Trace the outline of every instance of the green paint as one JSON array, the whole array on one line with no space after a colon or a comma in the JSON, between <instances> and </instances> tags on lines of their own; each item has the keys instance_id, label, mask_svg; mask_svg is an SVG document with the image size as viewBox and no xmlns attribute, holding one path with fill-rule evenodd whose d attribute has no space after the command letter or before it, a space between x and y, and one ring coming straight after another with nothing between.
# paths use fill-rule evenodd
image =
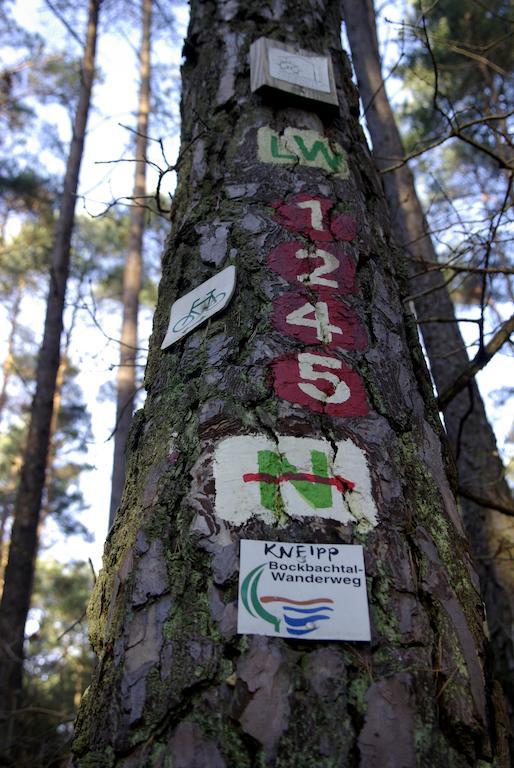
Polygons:
<instances>
[{"instance_id":1,"label":"green paint","mask_svg":"<svg viewBox=\"0 0 514 768\"><path fill-rule=\"evenodd\" d=\"M266 126L258 129L257 138L258 157L261 162L278 164L306 166L319 169L345 179L350 175L346 159L346 154L340 145L330 140L314 130L305 130L289 127L281 134Z\"/></svg>"},{"instance_id":2,"label":"green paint","mask_svg":"<svg viewBox=\"0 0 514 768\"><path fill-rule=\"evenodd\" d=\"M247 611L254 617L258 616L273 626L276 632L279 632L280 622L275 616L264 609L259 599L257 589L260 578L265 567L265 563L254 568L244 579L241 588L241 596L243 604Z\"/></svg>"},{"instance_id":3,"label":"green paint","mask_svg":"<svg viewBox=\"0 0 514 768\"><path fill-rule=\"evenodd\" d=\"M342 156L332 153L328 147L327 142L322 140L318 140L313 142L312 146L308 149L303 139L300 135L294 134L293 137L304 157L309 163L315 163L319 152L322 155L327 165L335 172L339 170L343 160Z\"/></svg>"},{"instance_id":4,"label":"green paint","mask_svg":"<svg viewBox=\"0 0 514 768\"><path fill-rule=\"evenodd\" d=\"M271 156L276 159L280 159L289 161L294 162L298 160L297 156L293 154L284 153L280 153L279 138L277 135L271 135L270 144L271 152Z\"/></svg>"},{"instance_id":5,"label":"green paint","mask_svg":"<svg viewBox=\"0 0 514 768\"><path fill-rule=\"evenodd\" d=\"M325 509L332 507L332 490L330 486L321 484L306 480L292 480L289 481L302 498L314 509ZM273 477L279 477L287 473L295 473L299 470L285 458L272 451L263 450L258 452L258 465L259 473L271 475ZM275 511L280 494L280 483L259 482L261 504L267 509ZM313 450L311 454L311 473L320 477L329 478L328 459L324 452Z\"/></svg>"}]
</instances>

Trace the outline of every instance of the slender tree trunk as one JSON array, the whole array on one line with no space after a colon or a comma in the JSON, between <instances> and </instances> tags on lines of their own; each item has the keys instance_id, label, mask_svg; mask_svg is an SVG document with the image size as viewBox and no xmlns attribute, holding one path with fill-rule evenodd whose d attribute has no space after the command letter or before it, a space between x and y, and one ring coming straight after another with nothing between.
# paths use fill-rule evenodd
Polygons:
<instances>
[{"instance_id":1,"label":"slender tree trunk","mask_svg":"<svg viewBox=\"0 0 514 768\"><path fill-rule=\"evenodd\" d=\"M63 314L66 286L69 271L71 238L73 228L75 203L94 73L98 17L101 0L89 0L87 35L81 74L80 92L55 235L43 340L38 359L36 378L36 391L32 405L27 444L21 473L2 599L0 606L0 752L8 750L14 721L9 713L17 708L21 689L24 629L30 602L37 545L37 535L49 445L55 385L60 359L60 341L63 324Z\"/></svg>"},{"instance_id":2,"label":"slender tree trunk","mask_svg":"<svg viewBox=\"0 0 514 768\"><path fill-rule=\"evenodd\" d=\"M216 4L193 0L184 52L180 170L146 375L147 399L129 435L126 492L107 543L104 563L90 607L90 634L99 659L93 682L83 699L76 729L76 766L216 768L360 766L364 768L506 766L499 693L487 673L482 607L447 471L445 443L412 317L404 310L395 276L397 261L389 239L389 221L379 182L357 121L358 101L340 47L340 5L330 0L282 0L257 6L240 0ZM363 544L372 624L371 642L339 642L236 634L239 540ZM340 109L335 114L277 90L268 96L250 93L249 44L265 35L333 59ZM237 287L228 308L167 349L160 351L174 301L230 265L237 266ZM341 454L349 458L336 478L335 464Z\"/></svg>"},{"instance_id":3,"label":"slender tree trunk","mask_svg":"<svg viewBox=\"0 0 514 768\"><path fill-rule=\"evenodd\" d=\"M0 392L0 418L1 420L7 399L7 389L13 371L15 338L18 330L18 320L22 297L25 284L24 279L20 277L16 286L13 302L9 316L9 333L6 356L2 366L2 386Z\"/></svg>"},{"instance_id":4,"label":"slender tree trunk","mask_svg":"<svg viewBox=\"0 0 514 768\"><path fill-rule=\"evenodd\" d=\"M480 580L496 661L498 675L508 696L512 713L514 706L514 648L513 644L514 604L514 520L494 510L494 504L513 505L495 440L476 382L474 381L443 410L446 429L458 467L459 485L463 491L490 501L492 508L480 506L464 496L460 497L463 516ZM394 172L384 173L382 179L392 217L395 236L408 258L411 293L417 296L414 302L434 381L439 392L443 392L470 363L456 318L452 301L440 271L424 271L423 262L433 265L437 258L409 168L404 165ZM367 124L373 143L373 153L378 169L387 168L401 162L404 156L401 139L383 84L372 0L365 0L356 4L343 0L347 31ZM430 318L446 318L448 323L429 322Z\"/></svg>"},{"instance_id":5,"label":"slender tree trunk","mask_svg":"<svg viewBox=\"0 0 514 768\"><path fill-rule=\"evenodd\" d=\"M146 156L150 103L150 88L151 66L150 60L152 0L143 0L142 4L143 18L140 57L140 87L139 94L135 162L135 176L133 192L133 202L130 212L130 224L128 253L124 268L123 285L123 314L120 351L120 360L117 378L117 395L113 466L109 520L109 529L112 525L116 511L120 503L125 477L125 448L132 418L136 391L136 363L138 339L137 327L138 321L139 296L142 283L142 255L145 218L144 197L146 193Z\"/></svg>"}]
</instances>

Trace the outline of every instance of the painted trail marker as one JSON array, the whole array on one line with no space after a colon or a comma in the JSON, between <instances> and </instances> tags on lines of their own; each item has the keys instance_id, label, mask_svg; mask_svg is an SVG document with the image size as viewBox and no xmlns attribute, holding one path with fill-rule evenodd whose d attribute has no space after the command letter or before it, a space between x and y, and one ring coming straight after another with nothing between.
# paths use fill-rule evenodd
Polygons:
<instances>
[{"instance_id":1,"label":"painted trail marker","mask_svg":"<svg viewBox=\"0 0 514 768\"><path fill-rule=\"evenodd\" d=\"M246 540L241 540L238 615L238 633L277 636L293 639L317 640L371 641L363 552L361 545L305 544Z\"/></svg>"},{"instance_id":2,"label":"painted trail marker","mask_svg":"<svg viewBox=\"0 0 514 768\"><path fill-rule=\"evenodd\" d=\"M335 241L353 241L357 235L357 222L351 214L334 211L334 201L327 198L306 193L301 193L286 200L277 200L271 204L275 211L274 219L282 226L293 232L302 234L317 243Z\"/></svg>"},{"instance_id":3,"label":"painted trail marker","mask_svg":"<svg viewBox=\"0 0 514 768\"><path fill-rule=\"evenodd\" d=\"M169 325L166 335L161 346L161 350L166 348L185 336L206 320L227 306L235 290L236 272L235 266L229 266L190 292L178 299L171 307Z\"/></svg>"},{"instance_id":4,"label":"painted trail marker","mask_svg":"<svg viewBox=\"0 0 514 768\"><path fill-rule=\"evenodd\" d=\"M319 168L338 177L345 178L349 177L349 171L345 152L337 142L332 141L313 130L303 130L290 127L286 127L282 135L267 126L258 129L257 137L259 161L267 163L305 166Z\"/></svg>"},{"instance_id":5,"label":"painted trail marker","mask_svg":"<svg viewBox=\"0 0 514 768\"><path fill-rule=\"evenodd\" d=\"M333 416L350 417L365 416L369 411L365 389L360 375L342 360L325 353L306 351L284 356L273 361L271 367L273 373L274 389L277 395L287 401L301 405L312 411Z\"/></svg>"},{"instance_id":6,"label":"painted trail marker","mask_svg":"<svg viewBox=\"0 0 514 768\"><path fill-rule=\"evenodd\" d=\"M309 345L320 343L327 347L362 350L366 348L368 340L364 326L355 312L341 301L330 298L312 303L305 294L289 291L273 301L273 324L279 330Z\"/></svg>"},{"instance_id":7,"label":"painted trail marker","mask_svg":"<svg viewBox=\"0 0 514 768\"><path fill-rule=\"evenodd\" d=\"M252 43L250 50L251 80L251 92L279 90L300 98L318 102L337 107L338 102L332 63L330 56L309 51L274 40L261 37Z\"/></svg>"},{"instance_id":8,"label":"painted trail marker","mask_svg":"<svg viewBox=\"0 0 514 768\"><path fill-rule=\"evenodd\" d=\"M323 244L323 248L315 246L309 246L301 241L289 241L278 245L269 252L267 259L268 266L291 284L306 286L320 293L324 291L332 292L336 290L342 293L351 293L355 291L355 277L356 267L354 261L340 249L331 244L327 245Z\"/></svg>"},{"instance_id":9,"label":"painted trail marker","mask_svg":"<svg viewBox=\"0 0 514 768\"><path fill-rule=\"evenodd\" d=\"M282 523L285 516L292 518L314 517L335 519L342 523L356 523L358 530L365 532L377 524L377 510L373 499L369 469L364 451L349 439L337 443L335 452L330 442L322 439L304 438L280 435L276 442L263 435L240 435L227 438L219 443L216 449L213 468L216 494L215 501L216 515L234 525L239 526L256 516L269 524Z\"/></svg>"}]
</instances>

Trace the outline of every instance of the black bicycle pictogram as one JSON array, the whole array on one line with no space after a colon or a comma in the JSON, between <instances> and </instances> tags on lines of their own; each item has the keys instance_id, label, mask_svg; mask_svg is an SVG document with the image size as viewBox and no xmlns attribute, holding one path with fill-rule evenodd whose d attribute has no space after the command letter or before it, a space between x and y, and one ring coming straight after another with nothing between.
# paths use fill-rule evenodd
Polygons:
<instances>
[{"instance_id":1,"label":"black bicycle pictogram","mask_svg":"<svg viewBox=\"0 0 514 768\"><path fill-rule=\"evenodd\" d=\"M226 295L226 293L222 291L216 295L216 289L215 287L202 298L193 301L188 313L177 321L173 327L172 331L176 333L186 329L188 327L199 320L206 310L213 305L218 304Z\"/></svg>"}]
</instances>

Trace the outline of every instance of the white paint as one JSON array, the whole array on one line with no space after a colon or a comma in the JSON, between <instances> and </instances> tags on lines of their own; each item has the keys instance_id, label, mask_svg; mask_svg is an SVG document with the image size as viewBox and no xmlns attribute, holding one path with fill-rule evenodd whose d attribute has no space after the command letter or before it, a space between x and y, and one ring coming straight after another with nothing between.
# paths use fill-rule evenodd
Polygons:
<instances>
[{"instance_id":1,"label":"white paint","mask_svg":"<svg viewBox=\"0 0 514 768\"><path fill-rule=\"evenodd\" d=\"M259 161L276 164L299 165L321 169L340 178L348 178L349 172L346 153L336 141L327 139L315 130L305 130L287 127L281 135L266 125L258 129L257 138Z\"/></svg>"},{"instance_id":2,"label":"white paint","mask_svg":"<svg viewBox=\"0 0 514 768\"><path fill-rule=\"evenodd\" d=\"M295 253L295 257L299 259L304 259L321 258L323 263L315 268L311 273L303 273L297 276L297 280L303 284L325 286L323 287L337 288L338 284L336 280L327 279L324 275L334 272L339 266L339 260L331 253L322 249L316 248L314 255L304 249L300 249Z\"/></svg>"},{"instance_id":3,"label":"white paint","mask_svg":"<svg viewBox=\"0 0 514 768\"><path fill-rule=\"evenodd\" d=\"M343 334L343 330L340 327L330 324L328 306L326 302L316 302L316 304L307 303L290 312L286 317L287 324L316 328L317 339L324 343L328 343L332 341L332 332L336 333Z\"/></svg>"},{"instance_id":4,"label":"white paint","mask_svg":"<svg viewBox=\"0 0 514 768\"><path fill-rule=\"evenodd\" d=\"M330 86L327 56L309 56L269 47L268 54L269 69L271 77L290 83L326 93L330 93Z\"/></svg>"},{"instance_id":5,"label":"white paint","mask_svg":"<svg viewBox=\"0 0 514 768\"><path fill-rule=\"evenodd\" d=\"M317 400L326 404L338 404L346 402L351 395L351 391L346 383L333 373L324 370L318 371L314 370L314 365L327 367L337 370L342 370L342 361L338 359L309 353L298 353L299 372L300 377L308 381L314 381L322 379L330 382L334 386L334 391L332 395L328 395L313 384L300 382L298 386L305 394Z\"/></svg>"},{"instance_id":6,"label":"white paint","mask_svg":"<svg viewBox=\"0 0 514 768\"><path fill-rule=\"evenodd\" d=\"M308 640L330 640L367 641L371 640L363 551L361 545L304 544L263 541L253 541L241 539L238 614L238 633L263 635Z\"/></svg>"},{"instance_id":7,"label":"white paint","mask_svg":"<svg viewBox=\"0 0 514 768\"><path fill-rule=\"evenodd\" d=\"M236 274L235 266L229 266L187 294L178 299L171 307L169 324L167 332L161 346L163 350L188 334L206 320L227 306L235 290Z\"/></svg>"},{"instance_id":8,"label":"white paint","mask_svg":"<svg viewBox=\"0 0 514 768\"><path fill-rule=\"evenodd\" d=\"M370 473L364 451L348 439L337 443L335 454L331 443L322 439L278 435L276 442L264 435L241 435L227 438L219 443L215 452L213 467L216 493L215 510L218 517L236 526L242 525L253 517L257 517L269 524L280 523L279 510L292 519L310 517L335 519L342 523L357 523L357 530L365 532L377 525L377 510L373 499ZM259 474L258 451L269 451L278 454L296 468L297 472L312 473L312 451L320 451L328 457L328 477L341 476L355 484L354 490L344 494L332 487L331 501L329 506L322 508L314 508L289 481L281 482L278 486L280 501L276 510L267 509L261 502L260 482L244 482L243 474Z\"/></svg>"},{"instance_id":9,"label":"white paint","mask_svg":"<svg viewBox=\"0 0 514 768\"><path fill-rule=\"evenodd\" d=\"M311 227L316 230L320 231L324 231L322 213L320 201L318 200L306 200L301 202L297 203L297 206L302 209L310 209L311 213Z\"/></svg>"}]
</instances>

